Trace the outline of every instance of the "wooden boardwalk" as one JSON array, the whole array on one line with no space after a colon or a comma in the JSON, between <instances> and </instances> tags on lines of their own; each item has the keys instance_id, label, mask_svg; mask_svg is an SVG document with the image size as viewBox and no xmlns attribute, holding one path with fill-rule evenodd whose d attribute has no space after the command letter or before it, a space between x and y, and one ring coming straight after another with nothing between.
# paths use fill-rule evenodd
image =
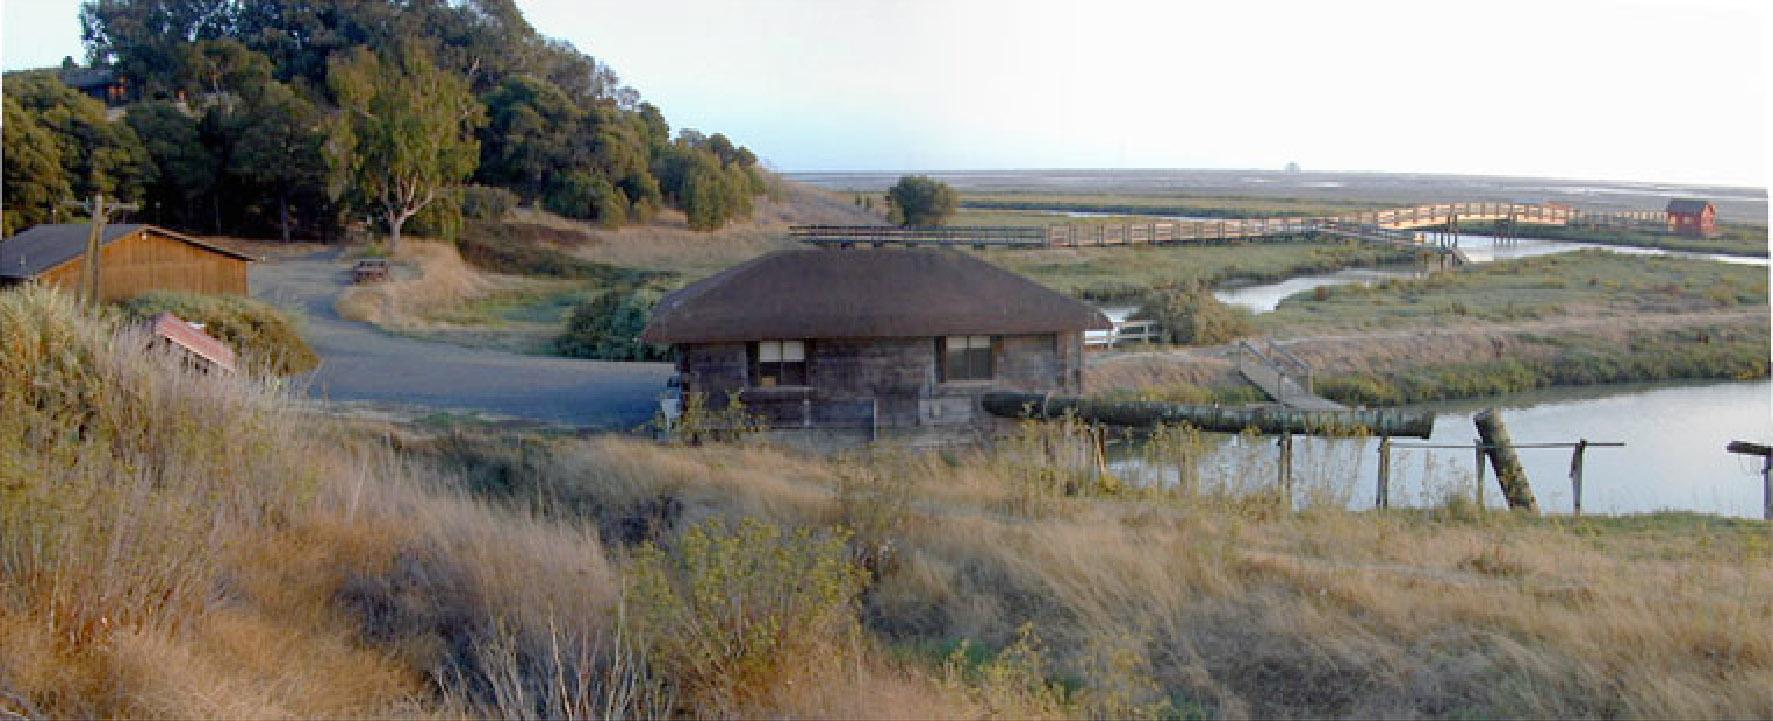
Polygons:
<instances>
[{"instance_id":1,"label":"wooden boardwalk","mask_svg":"<svg viewBox=\"0 0 1773 721\"><path fill-rule=\"evenodd\" d=\"M1312 372L1308 365L1284 349L1268 341L1266 351L1250 341L1239 341L1236 348L1236 367L1240 375L1275 402L1289 409L1309 411L1328 411L1347 410L1347 407L1316 395L1312 389Z\"/></svg>"},{"instance_id":2,"label":"wooden boardwalk","mask_svg":"<svg viewBox=\"0 0 1773 721\"><path fill-rule=\"evenodd\" d=\"M1442 203L1373 211L1364 211L1336 216L1155 221L1144 223L1116 223L1094 224L1062 223L1039 226L936 226L932 227L801 225L791 226L791 236L810 244L845 247L864 245L951 246L1034 248L1101 247L1178 244L1228 244L1296 239L1332 234L1371 243L1422 247L1425 251L1445 253L1418 230L1438 228L1457 228L1460 222L1497 222L1510 229L1520 224L1565 225L1569 224L1666 226L1667 215L1662 211L1591 213L1560 204L1480 203Z\"/></svg>"}]
</instances>

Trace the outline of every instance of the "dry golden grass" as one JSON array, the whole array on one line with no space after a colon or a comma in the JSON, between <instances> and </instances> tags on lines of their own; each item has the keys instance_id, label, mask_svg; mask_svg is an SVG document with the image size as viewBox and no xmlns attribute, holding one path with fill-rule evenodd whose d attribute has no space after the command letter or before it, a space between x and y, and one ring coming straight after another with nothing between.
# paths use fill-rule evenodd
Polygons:
<instances>
[{"instance_id":1,"label":"dry golden grass","mask_svg":"<svg viewBox=\"0 0 1773 721\"><path fill-rule=\"evenodd\" d=\"M403 244L393 261L409 265L414 271L413 277L351 287L341 294L334 307L342 317L397 330L432 330L438 326L437 316L447 313L470 301L510 287L517 280L477 270L464 262L452 244L412 240Z\"/></svg>"},{"instance_id":2,"label":"dry golden grass","mask_svg":"<svg viewBox=\"0 0 1773 721\"><path fill-rule=\"evenodd\" d=\"M515 210L511 219L578 230L591 239L589 243L570 251L585 259L623 267L674 271L693 277L704 276L766 253L795 246L787 236L787 226L794 224L881 224L885 218L852 205L851 197L792 182L778 181L770 194L758 198L753 215L714 232L691 231L682 212L665 210L651 223L612 231L527 209Z\"/></svg>"},{"instance_id":3,"label":"dry golden grass","mask_svg":"<svg viewBox=\"0 0 1773 721\"><path fill-rule=\"evenodd\" d=\"M593 717L607 714L769 717L1767 717L1773 714L1773 532L1766 524L1673 517L1630 522L1537 520L1446 509L1353 514L1332 499L1285 512L1262 489L1267 472L1251 464L1200 492L1079 484L1038 449L1069 441L1040 428L991 449L936 455L878 451L847 458L816 458L753 445L676 448L621 438L527 438L522 453L399 429L350 426L299 414L279 390L246 379L193 376L48 292L0 293L0 686L0 713L33 717ZM625 588L644 541L679 549L686 529L710 519L750 519L787 529L854 529L849 551L871 580L853 606L860 633L803 638L788 646L821 650L777 661L739 695L705 707L675 685L684 670L651 658L630 624ZM763 580L788 589L806 580L788 572Z\"/></svg>"}]
</instances>

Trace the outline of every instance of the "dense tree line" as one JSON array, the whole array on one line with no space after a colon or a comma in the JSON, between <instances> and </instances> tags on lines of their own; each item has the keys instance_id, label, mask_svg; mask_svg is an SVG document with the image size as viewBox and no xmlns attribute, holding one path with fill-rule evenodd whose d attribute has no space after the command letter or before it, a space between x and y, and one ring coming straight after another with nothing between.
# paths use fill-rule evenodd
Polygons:
<instances>
[{"instance_id":1,"label":"dense tree line","mask_svg":"<svg viewBox=\"0 0 1773 721\"><path fill-rule=\"evenodd\" d=\"M747 213L765 184L757 157L722 135L683 130L674 138L662 113L621 82L610 67L562 42L544 38L524 20L511 0L88 0L79 11L90 62L113 70L131 101L120 119L108 119L105 104L63 84L55 69L8 74L5 85L6 233L50 218L55 201L98 191L143 204L145 220L201 232L331 238L351 219L368 219L395 238L409 220L432 229L449 225L436 219L459 213L465 182L508 189L525 202L609 227L650 220L664 207L680 208L697 229L713 229Z\"/></svg>"}]
</instances>

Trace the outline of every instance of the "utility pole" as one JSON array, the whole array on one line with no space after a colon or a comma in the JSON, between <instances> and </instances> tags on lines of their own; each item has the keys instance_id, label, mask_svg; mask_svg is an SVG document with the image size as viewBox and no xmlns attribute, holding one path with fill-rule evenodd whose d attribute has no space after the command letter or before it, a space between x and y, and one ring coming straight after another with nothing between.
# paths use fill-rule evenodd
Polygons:
<instances>
[{"instance_id":1,"label":"utility pole","mask_svg":"<svg viewBox=\"0 0 1773 721\"><path fill-rule=\"evenodd\" d=\"M80 208L88 213L90 220L90 231L85 253L80 294L81 299L89 308L96 307L100 299L99 286L100 281L99 258L103 228L109 221L109 214L113 212L139 210L139 204L114 202L107 205L102 193L95 193L89 201L66 200L62 205Z\"/></svg>"}]
</instances>

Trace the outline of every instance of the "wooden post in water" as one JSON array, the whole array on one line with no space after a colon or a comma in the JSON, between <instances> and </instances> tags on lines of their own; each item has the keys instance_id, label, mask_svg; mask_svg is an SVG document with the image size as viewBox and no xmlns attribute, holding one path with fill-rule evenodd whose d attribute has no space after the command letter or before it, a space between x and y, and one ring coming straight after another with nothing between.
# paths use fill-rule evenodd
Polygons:
<instances>
[{"instance_id":1,"label":"wooden post in water","mask_svg":"<svg viewBox=\"0 0 1773 721\"><path fill-rule=\"evenodd\" d=\"M1582 489L1583 455L1589 443L1585 438L1579 440L1573 450L1570 471L1573 499L1572 512L1574 516L1580 516L1582 512Z\"/></svg>"},{"instance_id":2,"label":"wooden post in water","mask_svg":"<svg viewBox=\"0 0 1773 721\"><path fill-rule=\"evenodd\" d=\"M1389 487L1391 464L1391 442L1389 436L1382 436L1378 448L1379 455L1376 494L1376 508L1384 509L1389 507Z\"/></svg>"},{"instance_id":3,"label":"wooden post in water","mask_svg":"<svg viewBox=\"0 0 1773 721\"><path fill-rule=\"evenodd\" d=\"M1480 439L1487 450L1492 466L1509 508L1513 510L1522 510L1534 513L1538 512L1537 502L1502 420L1498 409L1491 408L1480 412L1473 417Z\"/></svg>"},{"instance_id":4,"label":"wooden post in water","mask_svg":"<svg viewBox=\"0 0 1773 721\"><path fill-rule=\"evenodd\" d=\"M1763 479L1763 519L1773 522L1773 447L1742 441L1732 441L1727 446L1726 450L1731 453L1746 455L1757 455L1763 458L1763 467L1761 472Z\"/></svg>"}]
</instances>

